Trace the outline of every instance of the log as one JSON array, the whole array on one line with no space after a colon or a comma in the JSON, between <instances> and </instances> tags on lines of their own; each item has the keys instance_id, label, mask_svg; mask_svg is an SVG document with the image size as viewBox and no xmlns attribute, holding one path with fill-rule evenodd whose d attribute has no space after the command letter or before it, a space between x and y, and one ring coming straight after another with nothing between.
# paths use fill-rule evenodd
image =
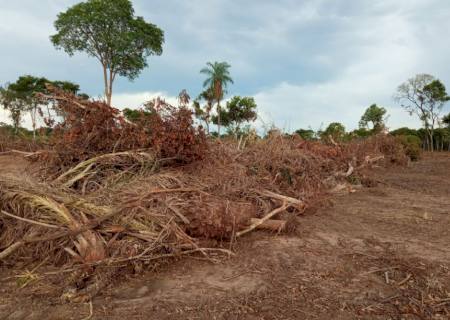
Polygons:
<instances>
[{"instance_id":1,"label":"log","mask_svg":"<svg viewBox=\"0 0 450 320\"><path fill-rule=\"evenodd\" d=\"M250 221L251 225L255 224L256 225L257 225L256 229L267 230L275 232L279 232L283 231L286 227L286 225L287 221L283 220L278 220L272 219L261 222L261 219L256 218L252 218Z\"/></svg>"},{"instance_id":2,"label":"log","mask_svg":"<svg viewBox=\"0 0 450 320\"><path fill-rule=\"evenodd\" d=\"M263 196L264 196L282 201L285 203L289 204L289 206L293 207L299 210L299 211L303 211L307 206L305 202L301 200L287 196L282 195L272 192L268 190L257 190L256 192Z\"/></svg>"},{"instance_id":3,"label":"log","mask_svg":"<svg viewBox=\"0 0 450 320\"><path fill-rule=\"evenodd\" d=\"M262 219L258 219L258 221L257 222L252 224L251 226L246 229L241 231L236 234L236 237L239 237L247 233L252 231L258 227L266 221L270 219L277 214L282 212L286 210L289 206L285 201L282 206L276 209L275 209L269 213L264 217Z\"/></svg>"}]
</instances>

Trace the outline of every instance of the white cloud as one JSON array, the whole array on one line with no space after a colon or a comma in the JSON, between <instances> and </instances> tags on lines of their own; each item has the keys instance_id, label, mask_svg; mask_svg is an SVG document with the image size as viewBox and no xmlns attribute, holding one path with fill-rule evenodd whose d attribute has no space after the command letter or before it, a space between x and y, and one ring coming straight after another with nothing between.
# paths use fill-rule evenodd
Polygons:
<instances>
[{"instance_id":1,"label":"white cloud","mask_svg":"<svg viewBox=\"0 0 450 320\"><path fill-rule=\"evenodd\" d=\"M158 97L163 98L167 102L172 105L178 105L178 101L177 97L171 96L165 92L137 92L133 93L120 93L113 95L112 100L112 105L119 109L129 108L132 109L137 109L142 107L144 103Z\"/></svg>"},{"instance_id":2,"label":"white cloud","mask_svg":"<svg viewBox=\"0 0 450 320\"><path fill-rule=\"evenodd\" d=\"M134 0L136 12L165 30L166 42L163 55L149 59L150 66L133 85L122 79L116 83L113 104L119 107L139 107L145 101L157 96L170 96L169 102L176 104L177 91L186 87L194 97L200 89L202 81L199 70L207 61L226 60L232 64L231 70L235 83L229 90L230 94L255 95L263 121L273 123L284 129L291 130L310 125L315 129L332 121L343 122L349 130L354 128L365 108L374 102L385 107L391 115L388 125L393 128L405 125L420 126L419 122L395 105L391 98L398 85L415 74L425 72L435 75L450 87L450 57L445 35L450 34L450 6L447 0L360 0L356 1L318 0L243 1L235 0L193 0L189 1L165 0L144 1ZM70 58L64 53L55 51L47 37L54 31L52 24L58 12L80 0L18 0L14 1L0 1L0 33L4 45L2 49L5 58L0 61L0 82L13 81L16 76L27 73L74 81L81 84L82 91L94 95L102 91L102 81L98 63L82 54ZM0 120L6 116L0 112Z\"/></svg>"}]
</instances>

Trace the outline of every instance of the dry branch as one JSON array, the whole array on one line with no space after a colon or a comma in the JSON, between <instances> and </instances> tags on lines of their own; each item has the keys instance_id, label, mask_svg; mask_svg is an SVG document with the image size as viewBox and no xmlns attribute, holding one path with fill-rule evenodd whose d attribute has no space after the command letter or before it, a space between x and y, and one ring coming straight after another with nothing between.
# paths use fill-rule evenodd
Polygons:
<instances>
[{"instance_id":1,"label":"dry branch","mask_svg":"<svg viewBox=\"0 0 450 320\"><path fill-rule=\"evenodd\" d=\"M253 218L250 221L251 225L259 225L255 228L258 229L267 230L275 232L279 232L283 231L286 227L287 221L285 220L278 220L272 219L265 221L261 222L261 219Z\"/></svg>"},{"instance_id":2,"label":"dry branch","mask_svg":"<svg viewBox=\"0 0 450 320\"><path fill-rule=\"evenodd\" d=\"M277 214L278 214L286 210L289 206L288 204L284 203L283 204L280 208L275 209L269 213L261 219L259 219L249 227L246 229L236 233L236 237L239 237L245 234L254 230Z\"/></svg>"}]
</instances>

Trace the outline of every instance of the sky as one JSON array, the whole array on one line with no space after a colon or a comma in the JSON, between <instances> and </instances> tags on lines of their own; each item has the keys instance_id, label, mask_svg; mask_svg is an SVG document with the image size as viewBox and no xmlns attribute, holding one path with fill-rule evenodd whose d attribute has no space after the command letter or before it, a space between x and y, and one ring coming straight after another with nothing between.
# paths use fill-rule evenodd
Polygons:
<instances>
[{"instance_id":1,"label":"sky","mask_svg":"<svg viewBox=\"0 0 450 320\"><path fill-rule=\"evenodd\" d=\"M133 83L121 77L114 83L113 106L137 108L144 102L159 95L173 100L183 88L194 98L201 92L204 78L198 71L209 61L226 61L231 64L231 73L235 83L228 88L228 95L253 96L257 102L260 119L255 126L276 126L287 131L310 127L315 130L326 126L331 122L341 122L350 130L356 128L365 109L374 103L387 108L389 116L387 125L392 129L404 126L419 127L421 122L405 112L393 99L397 86L418 73L431 73L450 88L450 50L447 37L450 32L450 2L446 0L188 0L132 0L136 13L165 31L164 54L148 58L149 66ZM80 84L82 91L94 97L101 97L103 89L102 71L98 61L82 53L70 57L65 52L55 50L48 37L55 32L53 23L58 13L65 10L80 0L0 0L0 37L1 41L0 84L14 81L21 75L28 74L47 77L52 80L68 80ZM8 121L3 109L0 113L0 121Z\"/></svg>"}]
</instances>

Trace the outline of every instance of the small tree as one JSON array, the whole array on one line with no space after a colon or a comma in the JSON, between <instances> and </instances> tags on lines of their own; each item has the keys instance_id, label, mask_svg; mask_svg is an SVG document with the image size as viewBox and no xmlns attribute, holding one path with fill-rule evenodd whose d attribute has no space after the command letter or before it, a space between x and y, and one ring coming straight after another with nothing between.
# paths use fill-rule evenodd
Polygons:
<instances>
[{"instance_id":1,"label":"small tree","mask_svg":"<svg viewBox=\"0 0 450 320\"><path fill-rule=\"evenodd\" d=\"M10 86L12 85L7 85L6 88L0 87L0 104L2 104L5 110L9 111L11 120L12 120L15 134L17 134L22 120L22 116L25 108L23 101L19 96L17 92L15 92Z\"/></svg>"},{"instance_id":2,"label":"small tree","mask_svg":"<svg viewBox=\"0 0 450 320\"><path fill-rule=\"evenodd\" d=\"M187 107L188 106L191 99L191 98L186 89L184 89L179 93L178 98L179 106L183 107Z\"/></svg>"},{"instance_id":3,"label":"small tree","mask_svg":"<svg viewBox=\"0 0 450 320\"><path fill-rule=\"evenodd\" d=\"M433 139L435 127L438 123L440 113L444 105L450 98L447 94L445 86L441 82L430 75L426 74L419 74L399 86L396 93L395 98L410 115L416 114L423 123L427 136L427 144L430 151L434 150L434 144Z\"/></svg>"},{"instance_id":4,"label":"small tree","mask_svg":"<svg viewBox=\"0 0 450 320\"><path fill-rule=\"evenodd\" d=\"M310 129L299 129L295 131L295 134L299 135L301 138L307 141L310 141L315 140L315 134L314 130Z\"/></svg>"},{"instance_id":5,"label":"small tree","mask_svg":"<svg viewBox=\"0 0 450 320\"><path fill-rule=\"evenodd\" d=\"M193 103L194 114L196 118L205 123L207 130L208 135L210 132L211 112L213 107L214 101L214 93L212 89L208 88L201 93ZM203 100L205 103L202 107L201 103Z\"/></svg>"},{"instance_id":6,"label":"small tree","mask_svg":"<svg viewBox=\"0 0 450 320\"><path fill-rule=\"evenodd\" d=\"M145 22L142 17L135 17L132 5L129 0L88 0L75 5L59 15L55 23L57 33L51 36L51 40L57 49L62 49L72 56L77 51L85 52L90 56L97 58L102 64L106 102L110 106L114 81L117 75L134 80L147 65L147 56L162 54L162 45L164 41L164 32L155 25Z\"/></svg>"},{"instance_id":7,"label":"small tree","mask_svg":"<svg viewBox=\"0 0 450 320\"><path fill-rule=\"evenodd\" d=\"M257 117L257 113L256 111L257 105L253 97L246 97L234 96L226 105L226 109L220 109L221 114L213 117L212 119L214 124L218 124L220 118L222 120L222 124L230 129L230 132L237 136L240 131L242 124L246 122L255 121Z\"/></svg>"},{"instance_id":8,"label":"small tree","mask_svg":"<svg viewBox=\"0 0 450 320\"><path fill-rule=\"evenodd\" d=\"M46 90L46 85L49 81L45 78L40 78L29 75L25 75L18 78L18 80L14 83L10 84L9 88L16 92L17 99L21 100L21 104L24 108L24 111L28 111L30 114L32 126L33 136L34 140L36 136L36 127L37 123L38 109L40 104L40 100L36 94L39 93L44 93Z\"/></svg>"},{"instance_id":9,"label":"small tree","mask_svg":"<svg viewBox=\"0 0 450 320\"><path fill-rule=\"evenodd\" d=\"M343 141L342 140L344 139L346 132L345 127L343 124L336 122L332 122L334 123L330 123L328 127L321 133L321 138L325 140L331 140L331 142Z\"/></svg>"},{"instance_id":10,"label":"small tree","mask_svg":"<svg viewBox=\"0 0 450 320\"><path fill-rule=\"evenodd\" d=\"M382 131L385 127L385 123L386 119L385 117L386 113L386 109L382 107L378 107L376 104L372 104L371 106L367 108L361 119L359 123L359 127L362 129L370 129L369 124L370 122L372 125L372 129L371 129L374 133L378 133Z\"/></svg>"},{"instance_id":11,"label":"small tree","mask_svg":"<svg viewBox=\"0 0 450 320\"><path fill-rule=\"evenodd\" d=\"M203 84L204 88L212 90L214 98L217 103L217 113L218 135L220 139L221 119L221 109L220 102L225 94L228 83L233 83L229 70L232 67L226 62L213 62L215 63L208 62L205 68L201 69L200 73L205 74L207 77Z\"/></svg>"}]
</instances>

